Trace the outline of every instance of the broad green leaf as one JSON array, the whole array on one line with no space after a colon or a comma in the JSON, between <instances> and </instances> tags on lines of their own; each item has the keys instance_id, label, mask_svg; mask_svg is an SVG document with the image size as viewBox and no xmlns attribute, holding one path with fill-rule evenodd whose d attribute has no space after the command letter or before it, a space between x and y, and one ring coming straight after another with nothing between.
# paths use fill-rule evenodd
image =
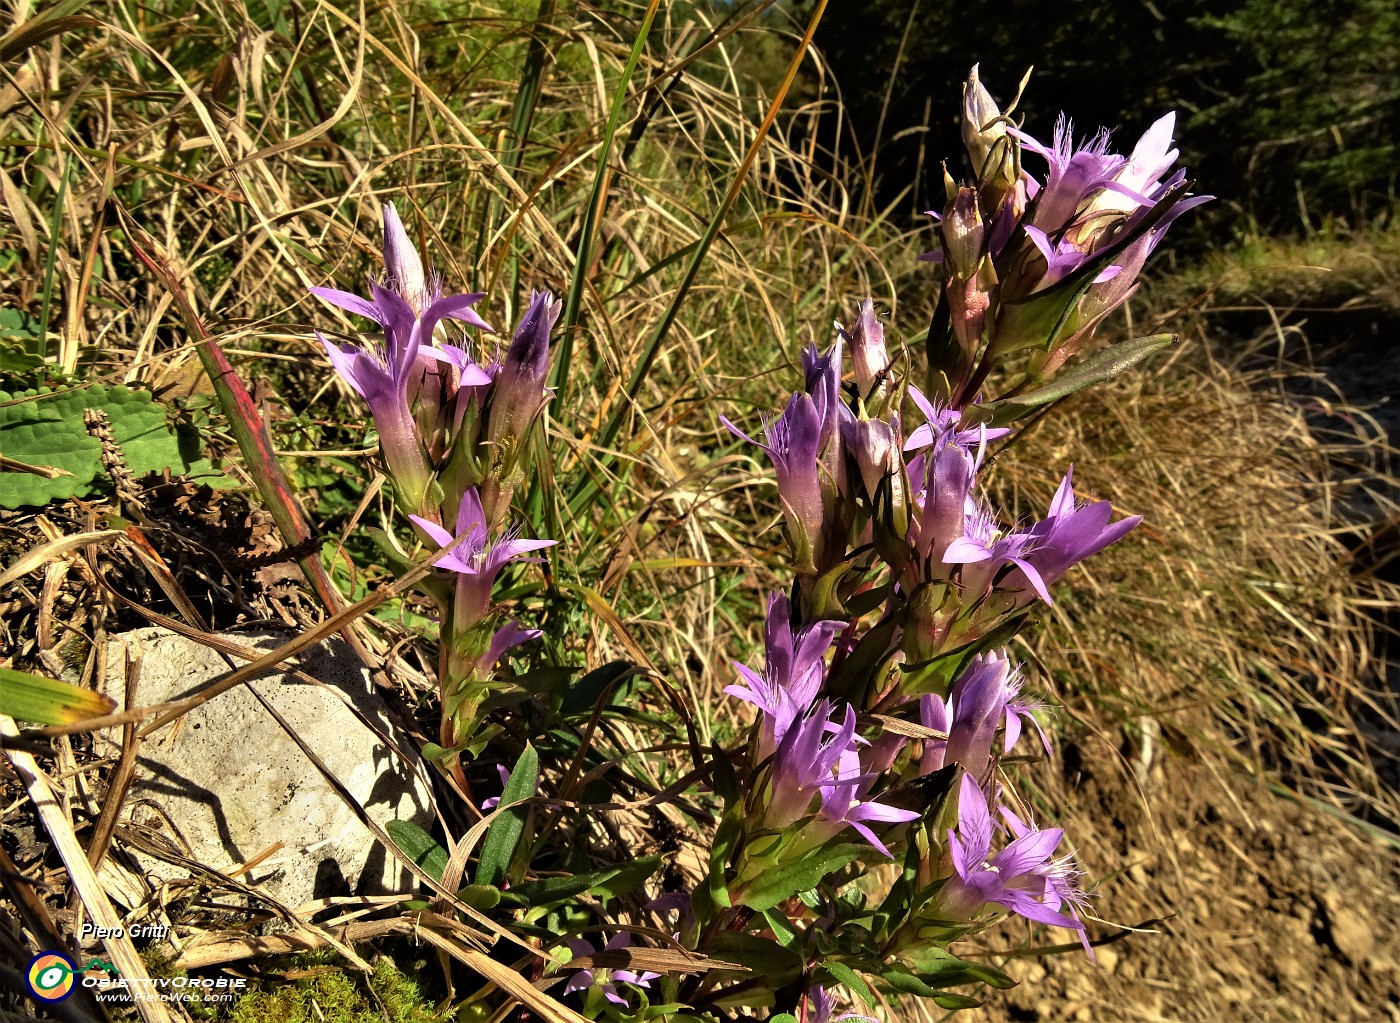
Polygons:
<instances>
[{"instance_id":1,"label":"broad green leaf","mask_svg":"<svg viewBox=\"0 0 1400 1023\"><path fill-rule=\"evenodd\" d=\"M760 915L773 932L778 943L787 948L792 948L798 941L799 936L784 913L775 909L764 910Z\"/></svg>"},{"instance_id":2,"label":"broad green leaf","mask_svg":"<svg viewBox=\"0 0 1400 1023\"><path fill-rule=\"evenodd\" d=\"M44 725L65 725L111 713L115 707L115 701L90 689L9 668L0 668L0 712L20 721L32 722Z\"/></svg>"},{"instance_id":3,"label":"broad green leaf","mask_svg":"<svg viewBox=\"0 0 1400 1023\"><path fill-rule=\"evenodd\" d=\"M475 880L477 884L499 885L506 877L525 829L528 807L518 804L536 794L539 777L539 757L533 746L527 744L504 787L497 816L483 839Z\"/></svg>"},{"instance_id":4,"label":"broad green leaf","mask_svg":"<svg viewBox=\"0 0 1400 1023\"><path fill-rule=\"evenodd\" d=\"M934 945L919 949L905 949L898 954L900 959L911 967L921 981L933 987L944 987L972 983L980 981L996 988L1003 989L1015 986L1016 982L1002 971L988 964L962 960L945 949Z\"/></svg>"},{"instance_id":5,"label":"broad green leaf","mask_svg":"<svg viewBox=\"0 0 1400 1023\"><path fill-rule=\"evenodd\" d=\"M933 1001L939 1006L953 1011L980 1007L983 1003L978 999L972 997L949 992L943 992L933 995Z\"/></svg>"},{"instance_id":6,"label":"broad green leaf","mask_svg":"<svg viewBox=\"0 0 1400 1023\"><path fill-rule=\"evenodd\" d=\"M449 860L448 852L419 826L409 821L395 820L385 824L385 830L397 846L416 864L437 881L441 881Z\"/></svg>"},{"instance_id":7,"label":"broad green leaf","mask_svg":"<svg viewBox=\"0 0 1400 1023\"><path fill-rule=\"evenodd\" d=\"M484 911L492 909L502 901L502 891L493 885L472 884L460 889L457 893L457 898L467 905L475 909Z\"/></svg>"},{"instance_id":8,"label":"broad green leaf","mask_svg":"<svg viewBox=\"0 0 1400 1023\"><path fill-rule=\"evenodd\" d=\"M620 868L610 867L590 872L559 877L545 878L512 886L506 894L509 900L521 899L525 905L537 908L551 905L584 893L595 885L606 881L617 874Z\"/></svg>"},{"instance_id":9,"label":"broad green leaf","mask_svg":"<svg viewBox=\"0 0 1400 1023\"><path fill-rule=\"evenodd\" d=\"M636 890L662 866L663 859L659 854L638 859L621 867L610 877L591 886L589 890L594 896L620 898Z\"/></svg>"},{"instance_id":10,"label":"broad green leaf","mask_svg":"<svg viewBox=\"0 0 1400 1023\"><path fill-rule=\"evenodd\" d=\"M51 479L25 472L0 472L0 508L39 507L54 499L90 496L108 485L103 480L100 442L90 434L84 423L84 410L100 410L106 414L114 440L130 472L137 477L169 469L174 474L192 476L212 485L230 485L232 481L218 472L202 454L202 440L194 430L185 426L171 432L165 409L153 401L150 393L117 385L109 387L95 386L52 392L45 388L16 394L0 391L0 450L18 462L61 469L70 474Z\"/></svg>"}]
</instances>

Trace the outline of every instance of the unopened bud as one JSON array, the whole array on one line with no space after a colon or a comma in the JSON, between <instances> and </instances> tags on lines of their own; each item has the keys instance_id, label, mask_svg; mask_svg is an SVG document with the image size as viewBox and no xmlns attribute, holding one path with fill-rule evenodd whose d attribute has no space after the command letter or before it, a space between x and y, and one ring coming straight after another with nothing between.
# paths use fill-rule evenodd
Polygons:
<instances>
[{"instance_id":1,"label":"unopened bud","mask_svg":"<svg viewBox=\"0 0 1400 1023\"><path fill-rule=\"evenodd\" d=\"M885 343L883 327L875 315L872 300L867 300L860 304L858 318L848 335L857 386L862 399L868 398L876 390L885 391L885 376L891 364Z\"/></svg>"},{"instance_id":2,"label":"unopened bud","mask_svg":"<svg viewBox=\"0 0 1400 1023\"><path fill-rule=\"evenodd\" d=\"M415 314L421 315L427 305L428 286L424 268L419 255L408 235L394 205L384 204L383 211L385 232L383 250L384 261L389 278L388 287L400 295L412 308Z\"/></svg>"}]
</instances>

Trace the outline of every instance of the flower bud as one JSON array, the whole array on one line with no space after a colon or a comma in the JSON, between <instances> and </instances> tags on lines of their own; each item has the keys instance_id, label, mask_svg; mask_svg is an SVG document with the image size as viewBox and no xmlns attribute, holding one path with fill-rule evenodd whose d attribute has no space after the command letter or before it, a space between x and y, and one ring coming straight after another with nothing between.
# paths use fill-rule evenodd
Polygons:
<instances>
[{"instance_id":1,"label":"flower bud","mask_svg":"<svg viewBox=\"0 0 1400 1023\"><path fill-rule=\"evenodd\" d=\"M522 439L542 409L546 398L546 381L549 365L549 335L562 310L562 303L547 291L535 291L519 324L496 379L491 398L487 437L490 442L499 445L507 445Z\"/></svg>"},{"instance_id":2,"label":"flower bud","mask_svg":"<svg viewBox=\"0 0 1400 1023\"><path fill-rule=\"evenodd\" d=\"M978 274L984 254L985 226L978 207L977 189L962 187L952 197L941 221L941 228L945 254L944 265L947 272L965 279Z\"/></svg>"},{"instance_id":3,"label":"flower bud","mask_svg":"<svg viewBox=\"0 0 1400 1023\"><path fill-rule=\"evenodd\" d=\"M858 391L862 399L867 399L875 392L882 394L887 390L884 378L890 365L889 355L885 345L883 327L876 317L871 300L867 299L860 305L858 318L848 335Z\"/></svg>"},{"instance_id":4,"label":"flower bud","mask_svg":"<svg viewBox=\"0 0 1400 1023\"><path fill-rule=\"evenodd\" d=\"M977 189L961 188L949 204L941 221L944 257L943 263L952 328L965 354L969 357L977 350L990 302L991 291L997 280L984 248L986 232L978 204Z\"/></svg>"},{"instance_id":5,"label":"flower bud","mask_svg":"<svg viewBox=\"0 0 1400 1023\"><path fill-rule=\"evenodd\" d=\"M979 78L978 68L975 64L963 89L962 138L972 162L975 179L989 194L983 198L985 208L992 211L1000 205L1001 198L1015 187L1019 176L1016 147L1008 135L1006 117Z\"/></svg>"},{"instance_id":6,"label":"flower bud","mask_svg":"<svg viewBox=\"0 0 1400 1023\"><path fill-rule=\"evenodd\" d=\"M384 204L383 210L385 235L383 253L390 289L400 295L412 308L416 315L421 315L428 304L428 283L420 256L408 235L394 205ZM427 338L424 343L430 343L431 339Z\"/></svg>"},{"instance_id":7,"label":"flower bud","mask_svg":"<svg viewBox=\"0 0 1400 1023\"><path fill-rule=\"evenodd\" d=\"M896 474L901 463L894 431L888 423L878 420L850 420L847 443L858 464L867 496L873 505L884 480Z\"/></svg>"}]
</instances>

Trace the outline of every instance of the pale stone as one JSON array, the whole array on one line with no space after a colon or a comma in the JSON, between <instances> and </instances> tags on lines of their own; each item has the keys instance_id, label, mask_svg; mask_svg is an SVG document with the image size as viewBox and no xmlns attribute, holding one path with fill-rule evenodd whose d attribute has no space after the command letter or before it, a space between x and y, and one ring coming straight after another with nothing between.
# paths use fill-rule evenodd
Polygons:
<instances>
[{"instance_id":1,"label":"pale stone","mask_svg":"<svg viewBox=\"0 0 1400 1023\"><path fill-rule=\"evenodd\" d=\"M1324 894L1322 901L1326 914L1328 933L1335 948L1352 964L1361 964L1373 952L1375 945L1374 934L1371 927L1361 915L1352 910L1338 893L1330 890Z\"/></svg>"},{"instance_id":2,"label":"pale stone","mask_svg":"<svg viewBox=\"0 0 1400 1023\"><path fill-rule=\"evenodd\" d=\"M180 721L146 738L141 747L135 777L125 803L125 816L164 834L178 847L167 820L173 822L196 863L227 873L280 843L281 847L239 877L291 907L335 893L381 894L411 891L417 883L381 845L246 686L239 686L192 710ZM380 828L398 818L429 829L433 820L431 792L423 765L397 733L367 673L338 636L306 651L292 664L327 686L317 686L279 668L252 682ZM136 703L147 705L186 698L232 671L217 651L163 629L149 627L112 640L104 692L123 703L123 642L143 655ZM290 634L263 631L225 634L225 639L266 653L289 640ZM139 854L141 867L165 880L189 876L184 870L150 855ZM412 759L407 763L346 706L347 701ZM120 729L101 732L100 753L115 755Z\"/></svg>"}]
</instances>

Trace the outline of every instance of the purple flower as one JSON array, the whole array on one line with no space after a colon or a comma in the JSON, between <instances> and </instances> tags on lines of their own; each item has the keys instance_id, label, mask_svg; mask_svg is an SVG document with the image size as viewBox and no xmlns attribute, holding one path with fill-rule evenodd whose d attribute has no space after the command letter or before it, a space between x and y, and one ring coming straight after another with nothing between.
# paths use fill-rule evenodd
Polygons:
<instances>
[{"instance_id":1,"label":"purple flower","mask_svg":"<svg viewBox=\"0 0 1400 1023\"><path fill-rule=\"evenodd\" d=\"M1124 157L1108 153L1109 132L1102 130L1076 147L1073 140L1073 125L1062 113L1055 126L1052 145L1048 147L1021 131L1011 130L1025 147L1045 158L1049 166L1046 181L1036 192L1029 222L1049 234L1065 231L1086 206L1089 199L1114 182L1117 174L1127 162Z\"/></svg>"},{"instance_id":2,"label":"purple flower","mask_svg":"<svg viewBox=\"0 0 1400 1023\"><path fill-rule=\"evenodd\" d=\"M849 331L838 326L838 330L850 347L857 388L861 399L868 399L876 392L883 394L886 388L885 377L890 365L890 361L884 338L883 326L876 317L872 301L868 299L860 304L857 320Z\"/></svg>"},{"instance_id":3,"label":"purple flower","mask_svg":"<svg viewBox=\"0 0 1400 1023\"><path fill-rule=\"evenodd\" d=\"M839 337L823 356L815 344L810 345L802 353L805 387L814 404L819 421L818 448L819 454L826 451L831 441L837 436L843 414L850 415L841 399L842 353L842 343Z\"/></svg>"},{"instance_id":4,"label":"purple flower","mask_svg":"<svg viewBox=\"0 0 1400 1023\"><path fill-rule=\"evenodd\" d=\"M938 894L939 913L951 921L971 921L989 905L997 905L1035 922L1083 931L1085 927L1074 912L1086 902L1068 858L1056 860L1052 856L1064 836L1061 828L1042 830L1027 827L1007 811L1005 819L1015 838L993 857L991 853L993 828L986 795L971 774L964 773L958 792L958 828L948 830L948 850L953 872Z\"/></svg>"},{"instance_id":5,"label":"purple flower","mask_svg":"<svg viewBox=\"0 0 1400 1023\"><path fill-rule=\"evenodd\" d=\"M660 973L650 972L639 973L629 970L594 967L590 969L577 971L564 986L564 993L584 990L596 985L608 1001L623 1007L628 1005L627 999L618 991L617 984L623 983L649 989L651 981L660 977ZM598 950L589 942L583 939L568 939L567 944L575 958L595 955ZM605 945L605 951L614 951L628 947L631 943L630 932L619 931Z\"/></svg>"},{"instance_id":6,"label":"purple flower","mask_svg":"<svg viewBox=\"0 0 1400 1023\"><path fill-rule=\"evenodd\" d=\"M534 291L495 379L486 436L499 449L518 445L542 409L547 399L546 379L549 366L549 344L550 334L562 310L562 302L546 291Z\"/></svg>"},{"instance_id":7,"label":"purple flower","mask_svg":"<svg viewBox=\"0 0 1400 1023\"><path fill-rule=\"evenodd\" d=\"M444 319L456 319L490 331L489 325L470 308L483 297L483 293L441 297L423 274L421 263L391 205L385 209L386 227L385 257L389 268L389 281L384 285L372 281L370 299L337 289L313 287L310 291L327 303L374 321L381 328L382 338L355 344L334 344L317 332L335 370L369 405L380 437L381 451L406 506L417 511L421 506L431 477L425 446L413 408L419 401L425 375L436 374L434 359L440 358L431 348L434 329ZM429 394L426 402L435 405L439 398Z\"/></svg>"},{"instance_id":8,"label":"purple flower","mask_svg":"<svg viewBox=\"0 0 1400 1023\"><path fill-rule=\"evenodd\" d=\"M846 625L840 621L817 621L794 633L791 623L792 607L786 596L775 592L770 598L765 626L766 666L762 676L740 663L733 664L746 684L726 686L725 693L758 707L764 716L760 724L759 754L762 759L772 755L794 721L812 707L824 681L826 668L824 657L834 638Z\"/></svg>"},{"instance_id":9,"label":"purple flower","mask_svg":"<svg viewBox=\"0 0 1400 1023\"><path fill-rule=\"evenodd\" d=\"M1014 606L1022 606L1035 597L1052 604L1049 587L1075 565L1122 538L1141 521L1141 516L1132 516L1110 525L1112 506L1108 501L1077 505L1074 500L1071 468L1059 487L1046 519L1025 530L1014 530L1002 535L986 507L968 512L964 536L949 545L943 556L944 562L963 566L958 576L964 590L964 603L975 602L990 593L993 587L1015 595Z\"/></svg>"},{"instance_id":10,"label":"purple flower","mask_svg":"<svg viewBox=\"0 0 1400 1023\"><path fill-rule=\"evenodd\" d=\"M993 651L976 657L953 684L946 698L931 694L920 697L920 718L923 726L947 733L947 740L926 740L919 775L929 774L951 763L959 764L969 774L979 778L986 777L992 765L992 747L996 732L1006 719L1008 707L1020 691L1021 683L1004 652Z\"/></svg>"},{"instance_id":11,"label":"purple flower","mask_svg":"<svg viewBox=\"0 0 1400 1023\"><path fill-rule=\"evenodd\" d=\"M852 745L842 752L835 776L821 785L821 808L813 826L816 833L829 832L832 836L848 826L855 830L880 853L892 859L891 853L865 822L902 823L918 819L920 814L915 811L896 808L865 798L876 778L875 774L863 772L859 753Z\"/></svg>"},{"instance_id":12,"label":"purple flower","mask_svg":"<svg viewBox=\"0 0 1400 1023\"><path fill-rule=\"evenodd\" d=\"M543 635L541 630L524 628L513 619L509 619L493 635L486 653L481 662L483 667L488 669L495 665L505 653L517 646Z\"/></svg>"},{"instance_id":13,"label":"purple flower","mask_svg":"<svg viewBox=\"0 0 1400 1023\"><path fill-rule=\"evenodd\" d=\"M1030 528L1031 543L1024 559L1034 567L1036 576L1046 584L1053 584L1073 566L1121 539L1141 522L1142 515L1131 516L1110 525L1112 506L1108 501L1076 504L1072 488L1072 466L1067 472L1051 504L1047 518Z\"/></svg>"},{"instance_id":14,"label":"purple flower","mask_svg":"<svg viewBox=\"0 0 1400 1023\"><path fill-rule=\"evenodd\" d=\"M510 775L510 771L503 765L497 763L496 770L502 789L508 783ZM499 804L502 796L492 796L482 801L480 808L484 811L489 811L496 808Z\"/></svg>"},{"instance_id":15,"label":"purple flower","mask_svg":"<svg viewBox=\"0 0 1400 1023\"><path fill-rule=\"evenodd\" d=\"M1046 185L1037 193L1031 219L1025 226L1027 235L1047 262L1046 273L1031 290L1040 290L1062 279L1107 245L1135 232L1148 211L1185 183L1184 170L1167 177L1179 154L1171 145L1175 114L1169 112L1147 129L1128 158L1108 153L1109 134L1102 131L1076 149L1071 138L1071 127L1062 115L1057 123L1052 147L1047 148L1022 132L1013 132L1029 149L1045 157L1050 167ZM1134 243L1096 277L1094 284L1100 291L1099 308L1080 312L1084 320L1099 318L1122 301L1146 258L1175 218L1211 197L1203 196L1176 202L1139 243ZM1117 288L1105 289L1101 286L1120 278ZM1110 303L1104 300L1105 291L1119 297Z\"/></svg>"},{"instance_id":16,"label":"purple flower","mask_svg":"<svg viewBox=\"0 0 1400 1023\"><path fill-rule=\"evenodd\" d=\"M840 1023L847 1020L862 1020L868 1023L879 1023L875 1018L852 1012L833 1017L835 1009L832 1001L824 986L818 985L811 988L807 993L799 1023Z\"/></svg>"},{"instance_id":17,"label":"purple flower","mask_svg":"<svg viewBox=\"0 0 1400 1023\"><path fill-rule=\"evenodd\" d=\"M914 512L911 516L910 543L923 563L914 569L921 579L930 576L936 578L943 574L942 566L947 563L946 553L951 545L964 536L966 513L974 477L975 460L972 454L956 443L945 443L931 452L918 454L908 465Z\"/></svg>"},{"instance_id":18,"label":"purple flower","mask_svg":"<svg viewBox=\"0 0 1400 1023\"><path fill-rule=\"evenodd\" d=\"M822 699L809 715L795 719L787 729L774 754L772 770L772 794L764 819L771 827L786 827L810 813L813 799L821 795L823 786L833 778L845 752L863 741L855 735L856 711L848 705L843 721L838 725L831 720L832 707L830 701Z\"/></svg>"},{"instance_id":19,"label":"purple flower","mask_svg":"<svg viewBox=\"0 0 1400 1023\"><path fill-rule=\"evenodd\" d=\"M909 536L910 544L924 563L919 567L920 579L942 578L940 567L946 563L945 553L953 542L962 539L976 470L981 462L987 442L1006 435L1010 429L980 426L974 429L958 429L962 413L930 401L917 388L909 387L908 394L927 421L913 431L904 445L905 450L919 452L909 461L908 472L914 509Z\"/></svg>"},{"instance_id":20,"label":"purple flower","mask_svg":"<svg viewBox=\"0 0 1400 1023\"><path fill-rule=\"evenodd\" d=\"M767 452L774 467L788 535L794 551L798 571L813 572L822 560L824 510L820 460L823 438L826 428L824 409L820 410L812 396L805 393L793 394L781 416L764 426L766 443L759 444L724 417L720 419L730 431Z\"/></svg>"},{"instance_id":21,"label":"purple flower","mask_svg":"<svg viewBox=\"0 0 1400 1023\"><path fill-rule=\"evenodd\" d=\"M884 856L890 853L865 822L899 823L919 818L919 813L894 808L866 798L876 776L862 771L858 747L869 744L855 734L856 712L848 705L840 725L831 720L831 702L822 699L811 714L792 723L777 748L773 761L771 798L764 815L765 826L783 829L811 813L814 799L819 801L815 817L804 832L805 844L820 844L850 826Z\"/></svg>"},{"instance_id":22,"label":"purple flower","mask_svg":"<svg viewBox=\"0 0 1400 1023\"><path fill-rule=\"evenodd\" d=\"M1047 603L1052 603L1048 588L1036 566L1028 558L1028 549L1035 544L1035 538L1031 533L1014 531L1002 534L989 510L984 505L968 510L965 520L964 535L950 543L943 554L945 564L962 565L958 578L962 586L964 604L972 604L990 594L994 587L1015 593L1018 606L1038 597ZM1008 567L1014 571L1002 574Z\"/></svg>"},{"instance_id":23,"label":"purple flower","mask_svg":"<svg viewBox=\"0 0 1400 1023\"><path fill-rule=\"evenodd\" d=\"M904 451L919 451L928 447L949 443L956 444L970 450L975 446L980 449L985 443L1005 436L1011 432L1009 428L989 428L981 426L958 430L962 414L961 410L945 407L938 403L930 400L916 387L910 386L908 390L909 396L925 419L925 423L916 428L904 443Z\"/></svg>"},{"instance_id":24,"label":"purple flower","mask_svg":"<svg viewBox=\"0 0 1400 1023\"><path fill-rule=\"evenodd\" d=\"M416 515L408 516L419 528L442 548L457 546L434 559L434 565L458 574L457 597L459 624L480 621L489 609L492 588L499 572L510 561L524 554L556 545L554 540L521 540L514 531L492 542L477 490L469 486L463 494L457 513L455 536L436 523ZM520 632L512 632L492 642L493 649L498 641L504 644L496 652L498 657L513 641L524 642Z\"/></svg>"},{"instance_id":25,"label":"purple flower","mask_svg":"<svg viewBox=\"0 0 1400 1023\"><path fill-rule=\"evenodd\" d=\"M383 256L387 274L386 284L406 300L416 313L420 313L429 305L430 283L425 272L420 256L408 235L394 205L390 203L383 206L385 237L383 247Z\"/></svg>"}]
</instances>

